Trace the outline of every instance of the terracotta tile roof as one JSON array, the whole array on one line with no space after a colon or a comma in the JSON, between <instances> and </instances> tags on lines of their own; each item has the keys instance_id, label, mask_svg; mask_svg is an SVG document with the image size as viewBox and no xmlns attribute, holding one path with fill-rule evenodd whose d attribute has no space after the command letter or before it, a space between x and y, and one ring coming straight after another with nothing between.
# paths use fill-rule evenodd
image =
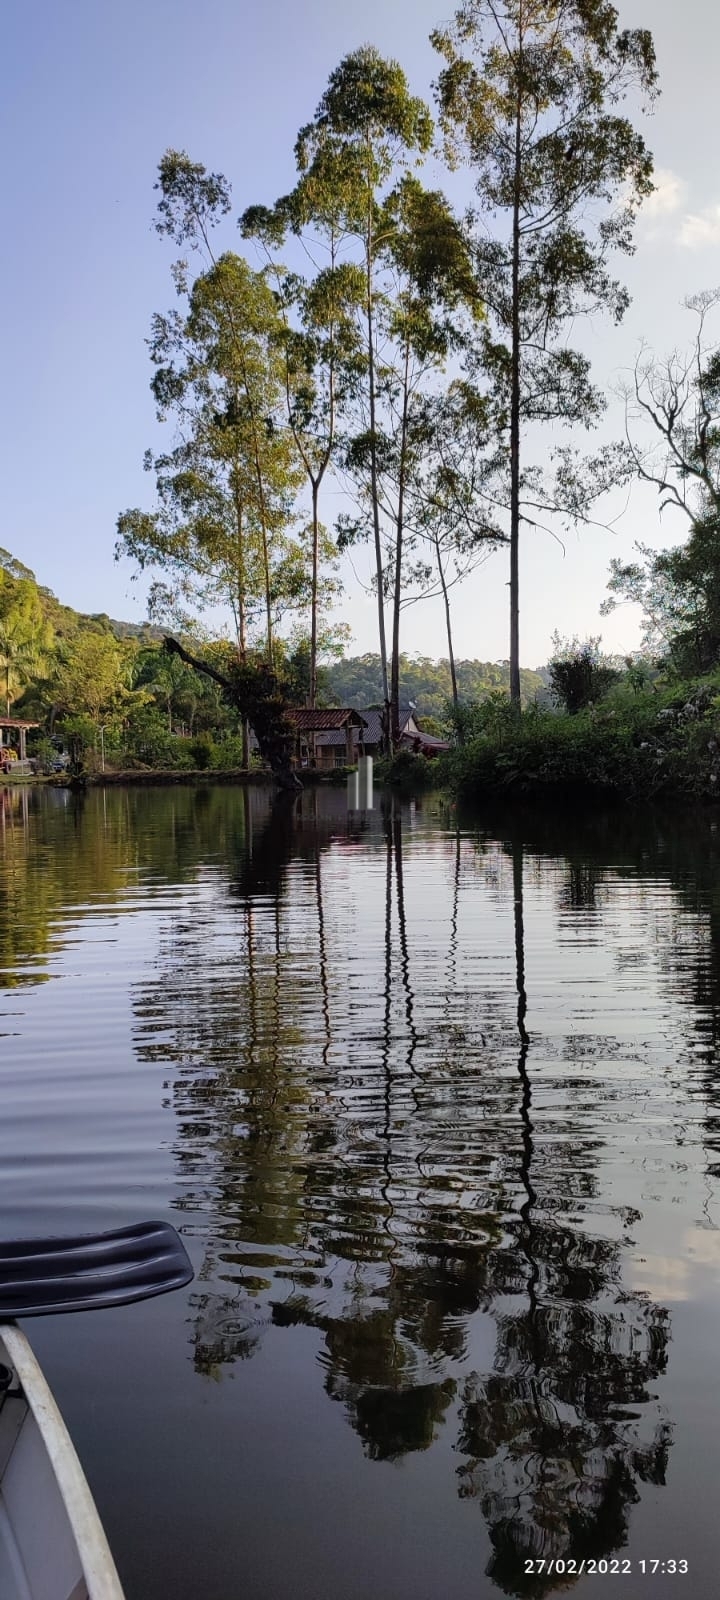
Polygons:
<instances>
[{"instance_id":1,"label":"terracotta tile roof","mask_svg":"<svg viewBox=\"0 0 720 1600\"><path fill-rule=\"evenodd\" d=\"M289 720L298 731L318 732L335 729L343 729L349 724L354 727L364 726L364 721L359 712L348 708L293 708L288 711Z\"/></svg>"}]
</instances>

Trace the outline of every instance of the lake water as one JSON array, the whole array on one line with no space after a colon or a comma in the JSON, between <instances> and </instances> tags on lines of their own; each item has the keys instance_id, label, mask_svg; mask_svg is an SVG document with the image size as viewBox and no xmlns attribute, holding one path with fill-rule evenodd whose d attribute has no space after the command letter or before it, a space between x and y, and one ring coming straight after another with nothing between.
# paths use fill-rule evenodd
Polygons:
<instances>
[{"instance_id":1,"label":"lake water","mask_svg":"<svg viewBox=\"0 0 720 1600\"><path fill-rule=\"evenodd\" d=\"M264 790L170 788L159 791L0 791L0 1162L3 1235L92 1230L163 1216L179 1227L197 1272L188 1291L108 1313L38 1320L26 1326L73 1433L131 1600L480 1600L497 1594L595 1596L611 1578L625 1597L718 1592L720 1445L716 1400L720 1322L720 837L711 818L622 813L590 819L458 815L435 799L348 816L344 791L327 790L276 804Z\"/></svg>"}]
</instances>

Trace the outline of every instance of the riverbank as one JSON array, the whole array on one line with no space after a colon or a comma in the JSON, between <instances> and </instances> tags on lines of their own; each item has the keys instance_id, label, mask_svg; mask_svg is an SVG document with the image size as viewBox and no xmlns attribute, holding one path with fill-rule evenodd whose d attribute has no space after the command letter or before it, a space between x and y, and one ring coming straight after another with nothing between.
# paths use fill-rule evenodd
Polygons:
<instances>
[{"instance_id":1,"label":"riverbank","mask_svg":"<svg viewBox=\"0 0 720 1600\"><path fill-rule=\"evenodd\" d=\"M180 769L152 768L133 768L86 773L79 779L73 779L66 773L49 775L15 774L4 780L11 787L34 786L54 788L108 788L129 786L142 787L162 787L178 785L201 787L237 785L260 787L272 785L275 779L268 769L204 769L184 767ZM299 775L304 788L344 786L347 776L344 769L326 772L303 770Z\"/></svg>"},{"instance_id":2,"label":"riverbank","mask_svg":"<svg viewBox=\"0 0 720 1600\"><path fill-rule=\"evenodd\" d=\"M616 696L573 716L533 707L517 714L507 705L480 709L485 722L438 764L438 781L463 800L475 802L512 795L541 804L619 801L636 802L676 799L711 802L720 798L720 697L716 681L677 686L674 692Z\"/></svg>"}]
</instances>

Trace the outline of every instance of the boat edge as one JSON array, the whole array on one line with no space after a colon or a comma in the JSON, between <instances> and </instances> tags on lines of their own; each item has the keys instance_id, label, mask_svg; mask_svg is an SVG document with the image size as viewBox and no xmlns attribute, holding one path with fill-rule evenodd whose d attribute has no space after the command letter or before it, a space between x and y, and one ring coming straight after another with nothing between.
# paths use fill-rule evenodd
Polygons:
<instances>
[{"instance_id":1,"label":"boat edge","mask_svg":"<svg viewBox=\"0 0 720 1600\"><path fill-rule=\"evenodd\" d=\"M12 1363L38 1427L55 1475L76 1544L90 1600L125 1600L116 1567L86 1478L64 1421L40 1366L26 1336L17 1326L0 1322L0 1338Z\"/></svg>"}]
</instances>

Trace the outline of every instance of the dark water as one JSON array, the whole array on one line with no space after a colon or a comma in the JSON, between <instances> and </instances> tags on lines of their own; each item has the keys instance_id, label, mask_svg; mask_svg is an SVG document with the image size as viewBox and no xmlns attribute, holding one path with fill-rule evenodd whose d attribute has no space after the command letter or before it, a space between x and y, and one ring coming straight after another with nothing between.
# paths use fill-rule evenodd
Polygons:
<instances>
[{"instance_id":1,"label":"dark water","mask_svg":"<svg viewBox=\"0 0 720 1600\"><path fill-rule=\"evenodd\" d=\"M27 1326L81 1452L131 1600L472 1600L502 1594L596 1593L611 1582L625 1595L714 1595L718 1589L720 1218L720 838L709 818L459 818L432 801L349 821L342 790L274 806L270 794L218 791L0 792L0 1166L5 1234L94 1229L144 1217L167 1217L181 1229L198 1274L189 1291L115 1312L39 1321ZM529 1559L587 1563L583 1577L527 1572Z\"/></svg>"}]
</instances>

